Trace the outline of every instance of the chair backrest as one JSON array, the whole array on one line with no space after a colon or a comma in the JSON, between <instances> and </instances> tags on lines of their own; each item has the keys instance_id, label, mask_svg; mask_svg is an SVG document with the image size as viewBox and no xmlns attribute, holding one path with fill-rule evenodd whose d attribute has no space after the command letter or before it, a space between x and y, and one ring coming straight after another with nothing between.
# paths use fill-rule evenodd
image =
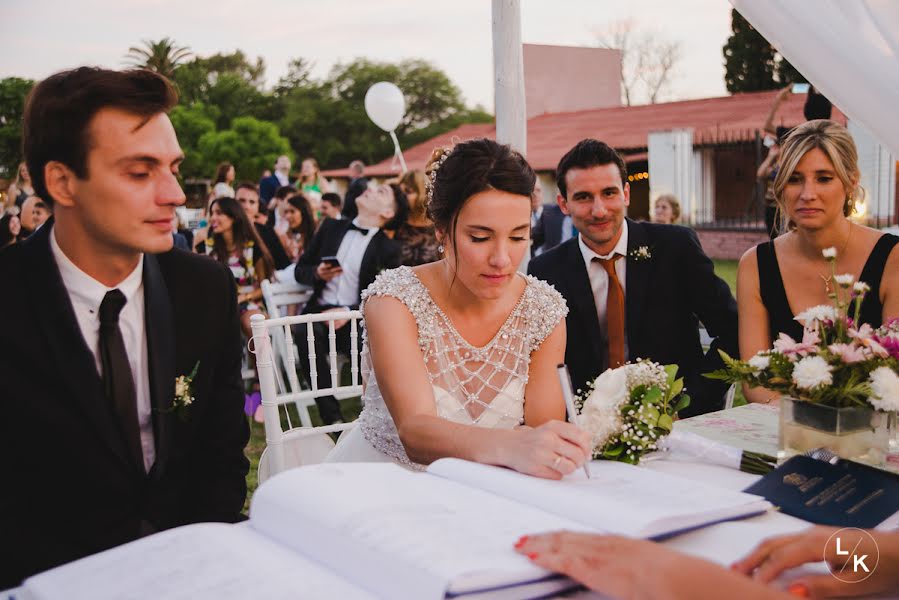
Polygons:
<instances>
[{"instance_id":1,"label":"chair backrest","mask_svg":"<svg viewBox=\"0 0 899 600\"><path fill-rule=\"evenodd\" d=\"M357 310L272 318L266 319L262 314L251 317L253 351L256 356L256 369L259 379L266 437L266 449L260 461L259 481L288 468L320 462L333 444L328 434L352 428L352 423L313 427L308 425L294 428L289 423L286 431L282 429L279 407L285 403L312 404L316 398L333 395L338 397L359 396L362 392L359 358L362 313ZM311 389L303 390L299 383L292 325L326 322L328 326L328 357L332 386L319 389L313 326L307 327L306 348L309 356L310 372L308 376ZM350 327L350 348L351 380L348 385L341 385L337 351L335 321L348 320L346 327ZM286 370L288 385L279 384L278 365L290 365ZM275 348L273 342L275 330L284 337L283 349ZM277 354L282 350L286 354L282 361Z\"/></svg>"}]
</instances>

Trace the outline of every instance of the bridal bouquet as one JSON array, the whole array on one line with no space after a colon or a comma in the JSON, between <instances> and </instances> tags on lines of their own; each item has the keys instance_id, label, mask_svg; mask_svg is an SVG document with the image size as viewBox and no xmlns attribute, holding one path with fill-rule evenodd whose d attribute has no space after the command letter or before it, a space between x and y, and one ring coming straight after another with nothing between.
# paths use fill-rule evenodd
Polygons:
<instances>
[{"instance_id":1,"label":"bridal bouquet","mask_svg":"<svg viewBox=\"0 0 899 600\"><path fill-rule=\"evenodd\" d=\"M781 332L772 349L762 351L745 361L737 360L720 351L726 367L706 376L735 383L743 382L752 387L760 386L797 400L839 408L855 406L871 406L878 411L899 411L899 319L895 319L876 330L867 324L858 325L862 301L871 288L863 282L854 282L853 275L831 275L836 285L831 293L832 305L820 305L811 308L794 317L804 325L803 339L798 341ZM836 251L830 247L823 252L834 270Z\"/></svg>"},{"instance_id":2,"label":"bridal bouquet","mask_svg":"<svg viewBox=\"0 0 899 600\"><path fill-rule=\"evenodd\" d=\"M620 461L636 465L644 454L657 449L657 442L671 432L674 418L678 412L689 405L690 399L683 391L683 379L676 379L677 365L663 366L650 361L641 360L605 371L589 385L586 391L574 400L580 416L578 425L592 435L593 458Z\"/></svg>"}]
</instances>

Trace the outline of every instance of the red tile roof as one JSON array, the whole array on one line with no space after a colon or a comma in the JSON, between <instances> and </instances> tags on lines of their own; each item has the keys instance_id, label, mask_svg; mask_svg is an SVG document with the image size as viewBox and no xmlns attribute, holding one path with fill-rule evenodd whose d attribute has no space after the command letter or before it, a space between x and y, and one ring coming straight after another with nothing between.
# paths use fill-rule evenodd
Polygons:
<instances>
[{"instance_id":1,"label":"red tile roof","mask_svg":"<svg viewBox=\"0 0 899 600\"><path fill-rule=\"evenodd\" d=\"M712 144L752 140L756 129L761 129L778 91L774 90L721 97L637 106L627 106L540 115L528 120L527 160L538 171L553 170L564 153L580 140L589 137L602 140L625 154L645 153L649 132L683 128L694 128L694 144ZM434 147L450 144L454 138L464 140L480 137L495 138L495 126L491 124L468 124L404 150L404 157L409 169L423 169ZM803 110L805 95L790 95L781 106L775 120L775 125L793 126L804 121ZM366 174L372 176L391 176L399 173L399 165L392 165L392 157L366 168ZM348 177L347 169L337 169L323 172L328 177ZM832 118L843 124L847 118L835 107Z\"/></svg>"}]
</instances>

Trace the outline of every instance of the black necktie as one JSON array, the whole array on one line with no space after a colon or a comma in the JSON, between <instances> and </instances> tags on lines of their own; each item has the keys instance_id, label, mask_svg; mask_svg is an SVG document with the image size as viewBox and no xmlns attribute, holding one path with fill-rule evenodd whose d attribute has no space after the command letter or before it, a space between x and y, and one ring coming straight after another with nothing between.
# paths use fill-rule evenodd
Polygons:
<instances>
[{"instance_id":1,"label":"black necktie","mask_svg":"<svg viewBox=\"0 0 899 600\"><path fill-rule=\"evenodd\" d=\"M126 349L119 325L119 315L127 300L121 291L115 289L106 293L99 309L100 328L99 333L99 351L102 369L102 378L106 394L118 419L127 447L133 458L140 466L144 467L142 450L137 412L135 387Z\"/></svg>"},{"instance_id":2,"label":"black necktie","mask_svg":"<svg viewBox=\"0 0 899 600\"><path fill-rule=\"evenodd\" d=\"M356 225L355 223L351 222L349 226L348 231L350 231L354 230L359 232L363 235L367 236L370 230L368 229L362 228Z\"/></svg>"}]
</instances>

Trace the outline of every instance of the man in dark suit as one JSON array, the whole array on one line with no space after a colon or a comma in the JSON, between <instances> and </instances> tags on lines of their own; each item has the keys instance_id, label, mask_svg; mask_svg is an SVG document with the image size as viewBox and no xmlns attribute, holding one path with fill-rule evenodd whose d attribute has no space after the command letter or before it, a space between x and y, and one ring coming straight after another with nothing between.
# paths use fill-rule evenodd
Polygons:
<instances>
[{"instance_id":1,"label":"man in dark suit","mask_svg":"<svg viewBox=\"0 0 899 600\"><path fill-rule=\"evenodd\" d=\"M344 198L342 212L344 219L352 220L357 216L358 212L356 205L356 200L368 187L368 179L364 177L365 164L360 160L353 160L349 166L349 170L351 179L346 193Z\"/></svg>"},{"instance_id":2,"label":"man in dark suit","mask_svg":"<svg viewBox=\"0 0 899 600\"><path fill-rule=\"evenodd\" d=\"M262 178L259 183L259 195L263 206L269 207L269 203L277 190L281 187L290 185L291 183L289 175L291 166L291 162L289 157L285 155L280 155L274 166L274 171L270 176Z\"/></svg>"},{"instance_id":3,"label":"man in dark suit","mask_svg":"<svg viewBox=\"0 0 899 600\"><path fill-rule=\"evenodd\" d=\"M385 229L394 230L405 222L409 210L408 201L398 185L383 184L372 189L368 189L357 199L358 215L354 220L325 219L298 261L294 273L295 278L299 283L314 286L314 292L304 310L304 314L358 309L361 302L361 294L382 270L398 267L400 263L400 244L383 233ZM331 383L328 356L327 325L318 322L313 328L316 348L316 368L319 380L318 388L330 387ZM338 403L333 396L316 399L323 422L328 424L344 421ZM350 348L350 329L344 321L335 323L337 350L346 354ZM309 373L308 353L299 352L305 373ZM306 328L298 328L297 339L306 340ZM336 257L338 264L321 261L326 257Z\"/></svg>"},{"instance_id":4,"label":"man in dark suit","mask_svg":"<svg viewBox=\"0 0 899 600\"><path fill-rule=\"evenodd\" d=\"M532 230L532 256L538 256L572 238L577 233L572 224L571 218L563 213L557 204L545 205Z\"/></svg>"},{"instance_id":5,"label":"man in dark suit","mask_svg":"<svg viewBox=\"0 0 899 600\"><path fill-rule=\"evenodd\" d=\"M0 313L7 319L0 331L0 402L6 416L0 422L0 471L8 483L0 497L0 529L5 550L0 566L0 589L11 587L35 573L173 526L205 521L237 522L245 499L248 462L242 453L249 436L243 405L240 375L241 346L234 281L227 269L202 257L171 249L174 208L186 201L176 176L183 155L166 112L178 101L170 82L150 71L111 71L85 67L50 76L31 91L24 113L24 152L37 192L54 206L55 218L27 241L0 252L0 281L18 282L14 293L0 294ZM189 375L197 367L191 384L176 391L176 377Z\"/></svg>"},{"instance_id":6,"label":"man in dark suit","mask_svg":"<svg viewBox=\"0 0 899 600\"><path fill-rule=\"evenodd\" d=\"M721 409L727 385L706 379L701 375L722 366L717 350L721 348L733 355L737 352L737 306L726 283L715 275L713 263L704 253L694 232L686 227L635 222L625 218L630 193L624 161L613 149L601 142L588 139L580 142L562 158L557 168L558 204L563 214L570 215L579 235L531 261L530 273L553 284L568 302L566 359L575 389L581 389L605 369L644 357L663 364L677 364L691 398L691 405L681 413L683 417ZM703 354L697 326L700 320L714 339L709 351Z\"/></svg>"}]
</instances>

